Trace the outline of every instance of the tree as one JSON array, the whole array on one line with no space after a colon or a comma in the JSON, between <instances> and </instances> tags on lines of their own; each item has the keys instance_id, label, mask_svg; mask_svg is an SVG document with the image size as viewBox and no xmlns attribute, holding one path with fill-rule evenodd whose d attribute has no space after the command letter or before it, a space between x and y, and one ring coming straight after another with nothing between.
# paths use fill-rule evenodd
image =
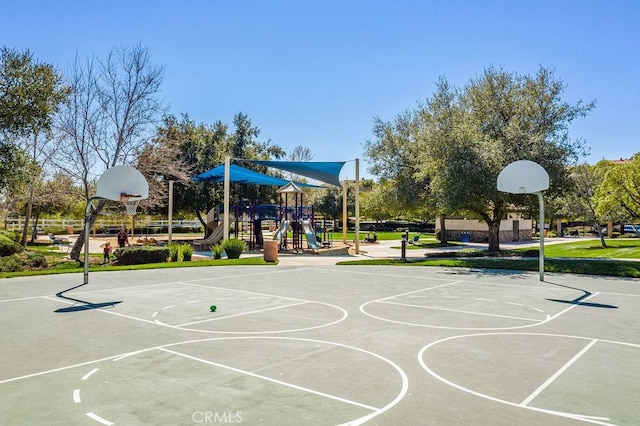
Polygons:
<instances>
[{"instance_id":1,"label":"tree","mask_svg":"<svg viewBox=\"0 0 640 426\"><path fill-rule=\"evenodd\" d=\"M301 162L309 162L313 160L314 156L311 151L309 147L298 145L288 154L288 161ZM287 177L290 181L303 182L307 182L307 178L303 176L295 174L296 173L289 172Z\"/></svg>"},{"instance_id":2,"label":"tree","mask_svg":"<svg viewBox=\"0 0 640 426\"><path fill-rule=\"evenodd\" d=\"M546 195L555 195L570 186L566 167L575 163L584 152L584 141L569 139L568 126L576 118L584 116L595 107L595 102L570 104L561 99L565 84L554 77L552 71L541 67L535 76L524 76L492 68L486 69L482 75L472 80L461 90L451 88L445 79L441 79L434 95L420 112L424 124L417 158L425 167L422 172L430 177L431 191L445 210L481 218L487 223L489 231L489 251L499 251L499 227L508 205L520 205L524 203L522 196L499 192L496 187L497 176L505 166L516 160L527 159L538 163L549 173L551 185Z\"/></svg>"},{"instance_id":3,"label":"tree","mask_svg":"<svg viewBox=\"0 0 640 426\"><path fill-rule=\"evenodd\" d=\"M595 207L598 214L610 220L616 220L625 221L640 218L640 153L636 153L630 160L617 164L604 160L596 164L596 171L601 177L601 183L596 193L597 202Z\"/></svg>"},{"instance_id":4,"label":"tree","mask_svg":"<svg viewBox=\"0 0 640 426\"><path fill-rule=\"evenodd\" d=\"M277 158L284 156L284 150L270 142L260 143L256 139L260 132L258 128L253 126L247 115L239 112L234 118L234 130L230 133L228 125L219 120L212 125L196 124L186 114L179 120L172 116L167 116L158 130L156 141L173 141L180 152L178 156L190 170L193 176L207 171L224 163L224 155L232 155L238 159L269 159L273 156ZM222 183L198 183L183 181L184 185L174 192L174 209L193 212L207 231L204 214L213 207L223 203ZM256 185L235 184L231 186L237 202L244 200L252 202L272 202L275 197L275 187L260 187ZM266 167L260 167L244 163L243 166L262 172L266 171Z\"/></svg>"},{"instance_id":5,"label":"tree","mask_svg":"<svg viewBox=\"0 0 640 426\"><path fill-rule=\"evenodd\" d=\"M82 201L82 195L79 187L75 186L72 178L59 172L46 182L41 181L37 182L33 185L34 195L34 200L32 208L33 224L33 232L31 236L31 241L35 240L39 220L42 215L65 215L70 214L76 210L78 203Z\"/></svg>"},{"instance_id":6,"label":"tree","mask_svg":"<svg viewBox=\"0 0 640 426\"><path fill-rule=\"evenodd\" d=\"M602 176L597 171L597 166L592 166L585 163L570 168L570 177L573 183L572 189L559 196L560 204L562 205L561 212L570 217L578 217L594 225L598 233L602 247L606 247L606 243L602 231L600 224L603 217L599 215L596 208L597 202L596 194L602 182Z\"/></svg>"},{"instance_id":7,"label":"tree","mask_svg":"<svg viewBox=\"0 0 640 426\"><path fill-rule=\"evenodd\" d=\"M35 61L30 50L18 51L3 47L0 51L0 154L3 164L11 165L12 171L3 172L0 181L0 191L7 185L2 182L11 179L15 185L16 178L26 178L29 183L29 196L22 241L26 247L27 233L33 200L32 180L36 177L35 170L24 161L21 150L31 156L32 162L38 162L44 167L53 149L47 149L47 142L51 140L51 129L54 116L69 93L69 89L62 84L62 78L51 65Z\"/></svg>"},{"instance_id":8,"label":"tree","mask_svg":"<svg viewBox=\"0 0 640 426\"><path fill-rule=\"evenodd\" d=\"M73 91L69 103L61 112L58 127L59 137L65 142L57 154L56 165L82 184L85 199L89 199L92 186L99 175L112 166L133 163L145 144L150 138L163 110L159 94L164 72L163 67L152 64L150 49L138 45L131 47L115 47L103 62L91 56L83 65L76 57L68 78ZM81 234L71 251L71 258L78 260L85 238ZM106 203L102 199L93 208L90 218L91 226Z\"/></svg>"},{"instance_id":9,"label":"tree","mask_svg":"<svg viewBox=\"0 0 640 426\"><path fill-rule=\"evenodd\" d=\"M246 114L239 112L234 116L233 123L234 128L233 132L230 136L230 140L232 148L232 156L236 159L254 159L258 160L279 159L284 158L286 154L284 150L280 147L272 144L270 140L263 142L258 142L257 139L260 133L260 129L252 124L251 121ZM232 184L231 189L236 198L236 202L246 201L255 203L264 202L275 199L277 188L266 186L239 184ZM267 168L263 166L259 166L248 163L241 166L257 171L261 173L266 173Z\"/></svg>"}]
</instances>

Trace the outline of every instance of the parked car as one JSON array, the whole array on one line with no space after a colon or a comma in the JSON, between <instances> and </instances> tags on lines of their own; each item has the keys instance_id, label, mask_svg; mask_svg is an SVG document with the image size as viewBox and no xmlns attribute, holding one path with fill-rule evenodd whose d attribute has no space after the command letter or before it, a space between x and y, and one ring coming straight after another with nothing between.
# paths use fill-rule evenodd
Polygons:
<instances>
[{"instance_id":1,"label":"parked car","mask_svg":"<svg viewBox=\"0 0 640 426\"><path fill-rule=\"evenodd\" d=\"M637 233L636 229L640 231L640 224L633 225L629 224L623 226L624 233L632 233L636 234ZM615 232L620 232L620 226L616 224L613 228L614 233ZM603 234L607 234L607 227L602 227L601 229ZM634 227L635 226L636 230Z\"/></svg>"}]
</instances>

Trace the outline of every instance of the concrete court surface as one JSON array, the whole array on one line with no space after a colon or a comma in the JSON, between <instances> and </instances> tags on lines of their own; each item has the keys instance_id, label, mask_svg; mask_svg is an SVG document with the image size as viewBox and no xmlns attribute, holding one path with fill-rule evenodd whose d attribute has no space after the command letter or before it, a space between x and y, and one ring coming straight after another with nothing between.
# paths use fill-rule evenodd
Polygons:
<instances>
[{"instance_id":1,"label":"concrete court surface","mask_svg":"<svg viewBox=\"0 0 640 426\"><path fill-rule=\"evenodd\" d=\"M64 292L82 282L81 273L0 280L0 425L182 425L205 424L289 425L494 425L637 424L640 417L640 284L639 280L548 274L542 284L537 273L416 267L342 266L329 264L337 259L283 256L278 266L216 267L90 273L90 284Z\"/></svg>"}]
</instances>

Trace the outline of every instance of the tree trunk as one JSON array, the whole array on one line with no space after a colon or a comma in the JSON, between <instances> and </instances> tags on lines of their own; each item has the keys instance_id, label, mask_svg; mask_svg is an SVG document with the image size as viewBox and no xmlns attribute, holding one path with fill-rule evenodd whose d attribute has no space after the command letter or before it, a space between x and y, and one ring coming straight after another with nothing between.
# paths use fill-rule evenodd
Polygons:
<instances>
[{"instance_id":1,"label":"tree trunk","mask_svg":"<svg viewBox=\"0 0 640 426\"><path fill-rule=\"evenodd\" d=\"M33 220L33 226L30 241L32 243L34 243L37 238L38 225L39 221L39 214L36 214Z\"/></svg>"},{"instance_id":2,"label":"tree trunk","mask_svg":"<svg viewBox=\"0 0 640 426\"><path fill-rule=\"evenodd\" d=\"M33 187L31 184L29 190L30 190L29 197L26 209L25 220L23 230L21 243L25 249L27 247L29 222L31 215L32 211L33 199Z\"/></svg>"},{"instance_id":3,"label":"tree trunk","mask_svg":"<svg viewBox=\"0 0 640 426\"><path fill-rule=\"evenodd\" d=\"M197 211L196 214L198 219L202 225L204 230L204 237L205 239L209 237L211 235L212 231L208 226L205 220L202 216L200 211Z\"/></svg>"},{"instance_id":4,"label":"tree trunk","mask_svg":"<svg viewBox=\"0 0 640 426\"><path fill-rule=\"evenodd\" d=\"M78 238L74 244L69 255L71 259L79 262L83 262L85 260L80 258L80 254L83 248L85 240L84 232L86 224L83 222L83 226ZM95 223L100 212L103 208L107 200L99 200L97 204L92 210L90 214L89 221L89 229L91 229Z\"/></svg>"},{"instance_id":5,"label":"tree trunk","mask_svg":"<svg viewBox=\"0 0 640 426\"><path fill-rule=\"evenodd\" d=\"M495 219L491 220L485 219L489 229L488 240L488 251L492 253L497 253L500 249L499 235L500 225L500 219Z\"/></svg>"},{"instance_id":6,"label":"tree trunk","mask_svg":"<svg viewBox=\"0 0 640 426\"><path fill-rule=\"evenodd\" d=\"M439 216L440 224L440 229L441 233L440 234L440 238L441 244L446 244L448 243L446 235L445 217L444 213Z\"/></svg>"},{"instance_id":7,"label":"tree trunk","mask_svg":"<svg viewBox=\"0 0 640 426\"><path fill-rule=\"evenodd\" d=\"M607 247L602 230L601 226L600 226L599 222L596 222L595 226L600 239L601 245L604 249L605 248Z\"/></svg>"}]
</instances>

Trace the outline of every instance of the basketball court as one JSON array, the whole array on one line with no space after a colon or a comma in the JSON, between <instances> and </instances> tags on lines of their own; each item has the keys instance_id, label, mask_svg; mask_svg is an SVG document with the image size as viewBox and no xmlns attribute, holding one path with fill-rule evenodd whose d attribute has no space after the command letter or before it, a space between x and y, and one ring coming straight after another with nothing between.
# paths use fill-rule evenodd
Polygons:
<instances>
[{"instance_id":1,"label":"basketball court","mask_svg":"<svg viewBox=\"0 0 640 426\"><path fill-rule=\"evenodd\" d=\"M638 280L547 274L544 283L533 273L414 267L385 267L322 265L285 265L274 266L216 267L92 273L90 283L83 286L81 274L3 279L0 294L1 353L0 386L0 424L122 425L145 424L349 425L442 424L636 424L640 414L637 398L640 392L640 289Z\"/></svg>"}]
</instances>

